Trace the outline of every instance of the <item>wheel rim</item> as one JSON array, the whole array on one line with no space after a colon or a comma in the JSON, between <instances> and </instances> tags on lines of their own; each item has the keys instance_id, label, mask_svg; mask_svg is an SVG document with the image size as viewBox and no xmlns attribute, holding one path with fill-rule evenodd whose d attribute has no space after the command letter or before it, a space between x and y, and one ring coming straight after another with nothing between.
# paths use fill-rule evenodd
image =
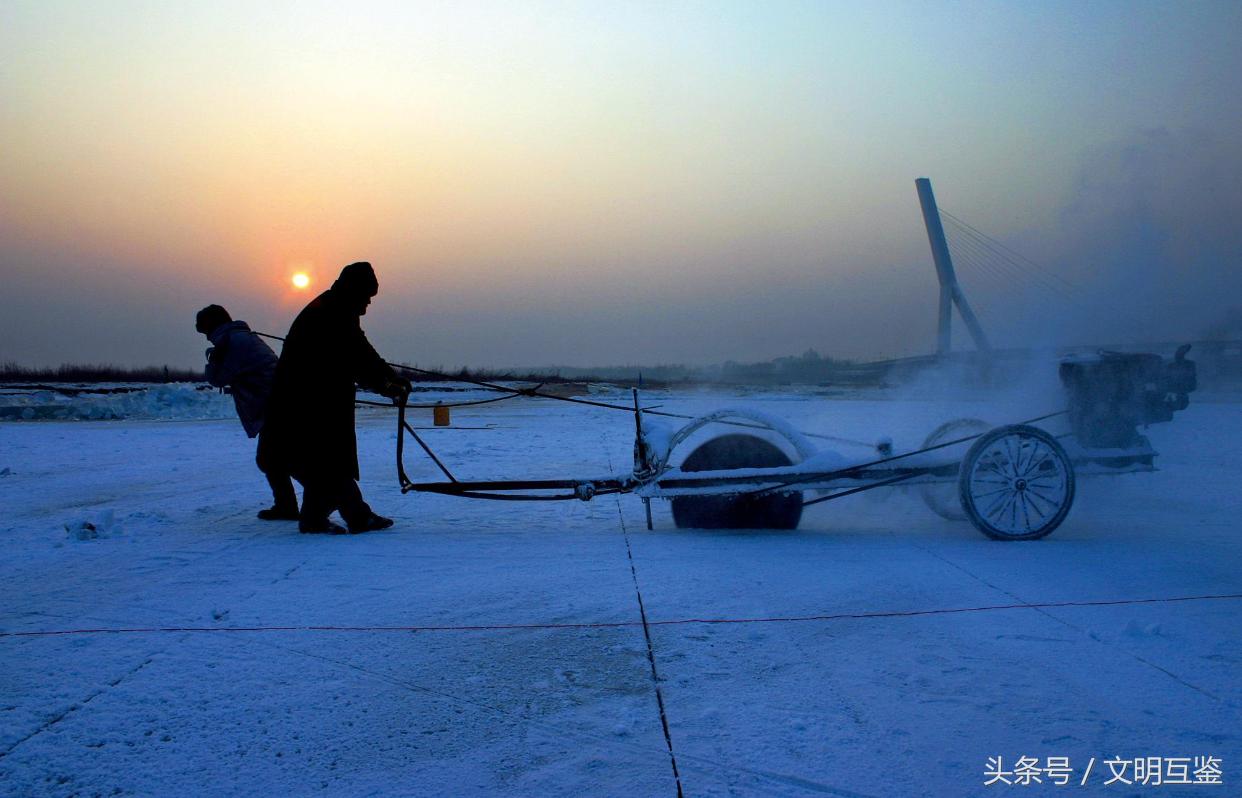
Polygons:
<instances>
[{"instance_id":1,"label":"wheel rim","mask_svg":"<svg viewBox=\"0 0 1242 798\"><path fill-rule=\"evenodd\" d=\"M1053 445L1033 435L1011 434L999 437L988 444L971 465L968 484L969 494L978 518L996 533L1012 537L1024 537L1038 534L1050 525L1058 523L1070 496L1069 464Z\"/></svg>"}]
</instances>

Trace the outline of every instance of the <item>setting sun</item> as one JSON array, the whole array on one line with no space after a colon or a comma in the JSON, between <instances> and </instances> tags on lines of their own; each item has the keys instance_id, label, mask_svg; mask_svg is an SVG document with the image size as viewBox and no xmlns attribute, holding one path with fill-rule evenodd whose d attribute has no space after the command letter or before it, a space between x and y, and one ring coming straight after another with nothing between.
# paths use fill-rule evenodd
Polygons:
<instances>
[{"instance_id":1,"label":"setting sun","mask_svg":"<svg viewBox=\"0 0 1242 798\"><path fill-rule=\"evenodd\" d=\"M304 289L310 285L310 279L307 274L299 272L293 275L292 282L295 288Z\"/></svg>"}]
</instances>

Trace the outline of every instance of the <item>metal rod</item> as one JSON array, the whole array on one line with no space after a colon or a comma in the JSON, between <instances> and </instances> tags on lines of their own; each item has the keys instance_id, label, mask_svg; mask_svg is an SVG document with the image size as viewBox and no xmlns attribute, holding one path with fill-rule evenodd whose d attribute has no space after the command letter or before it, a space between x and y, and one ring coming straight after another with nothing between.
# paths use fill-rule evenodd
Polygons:
<instances>
[{"instance_id":1,"label":"metal rod","mask_svg":"<svg viewBox=\"0 0 1242 798\"><path fill-rule=\"evenodd\" d=\"M632 388L634 407L635 433L635 457L636 473L645 477L649 476L649 465L647 455L647 448L644 443L642 425L642 411L637 388Z\"/></svg>"},{"instance_id":2,"label":"metal rod","mask_svg":"<svg viewBox=\"0 0 1242 798\"><path fill-rule=\"evenodd\" d=\"M405 428L408 426L405 420L405 396L398 403L398 416L396 436L396 465L399 485L404 489L410 481L404 469L403 457Z\"/></svg>"},{"instance_id":3,"label":"metal rod","mask_svg":"<svg viewBox=\"0 0 1242 798\"><path fill-rule=\"evenodd\" d=\"M832 471L816 472L795 472L772 469L770 474L753 474L734 476L699 477L686 476L657 480L654 485L661 490L679 490L703 488L757 485L773 482L778 484L765 487L755 487L739 492L749 494L758 494L779 491L796 485L810 490L812 483L829 482L860 477L888 479L889 475L904 474L910 477L936 475L942 472L947 476L958 467L957 462L943 465L882 469L873 469L862 466Z\"/></svg>"},{"instance_id":4,"label":"metal rod","mask_svg":"<svg viewBox=\"0 0 1242 798\"><path fill-rule=\"evenodd\" d=\"M445 475L453 483L459 482L417 433L408 423L402 421L403 426Z\"/></svg>"},{"instance_id":5,"label":"metal rod","mask_svg":"<svg viewBox=\"0 0 1242 798\"><path fill-rule=\"evenodd\" d=\"M509 494L484 492L456 491L448 490L446 485L444 490L425 490L421 492L435 493L460 498L522 502L582 500L582 497L575 493L550 495ZM628 492L627 490L603 490L593 495L602 496Z\"/></svg>"},{"instance_id":6,"label":"metal rod","mask_svg":"<svg viewBox=\"0 0 1242 798\"><path fill-rule=\"evenodd\" d=\"M437 407L448 407L453 408L496 403L516 398L516 395L507 395L486 399L455 402L421 403L407 405L407 409L433 409ZM355 405L374 407L389 408L391 404L355 398Z\"/></svg>"},{"instance_id":7,"label":"metal rod","mask_svg":"<svg viewBox=\"0 0 1242 798\"><path fill-rule=\"evenodd\" d=\"M885 480L849 489L830 495L803 502L803 508L835 499L877 488L898 483L912 478L920 474L912 473L901 475Z\"/></svg>"},{"instance_id":8,"label":"metal rod","mask_svg":"<svg viewBox=\"0 0 1242 798\"><path fill-rule=\"evenodd\" d=\"M407 487L412 491L452 492L475 491L504 491L574 489L580 486L591 485L598 491L628 489L631 484L628 480L622 480L614 478L603 479L555 480L528 480L456 481L450 483L437 482L425 483L410 483Z\"/></svg>"}]
</instances>

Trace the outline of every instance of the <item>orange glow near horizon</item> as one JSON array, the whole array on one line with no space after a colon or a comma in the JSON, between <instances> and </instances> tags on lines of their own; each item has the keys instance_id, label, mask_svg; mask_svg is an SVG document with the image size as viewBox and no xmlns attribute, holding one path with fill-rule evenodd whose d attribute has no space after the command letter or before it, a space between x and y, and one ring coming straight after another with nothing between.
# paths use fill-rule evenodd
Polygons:
<instances>
[{"instance_id":1,"label":"orange glow near horizon","mask_svg":"<svg viewBox=\"0 0 1242 798\"><path fill-rule=\"evenodd\" d=\"M946 206L1033 258L1106 289L1097 246L1131 233L1127 214L1148 201L1170 243L1154 249L1200 253L1204 317L1226 312L1236 224L1207 212L1235 207L1231 176L1242 159L1241 94L1233 89L1242 53L1229 33L1242 28L1242 3L1206 4L1182 15L1168 5L1093 4L1052 16L1033 3L945 9L938 3L439 3L373 0L359 9L331 3L77 3L0 1L0 362L198 362L200 340L185 335L184 315L213 302L268 328L282 328L351 262L372 261L382 293L367 321L380 341L421 341L413 355L453 364L761 361L814 347L847 358L921 353L937 309L925 294L935 282L912 180L929 175ZM1007 281L990 283L971 298L1000 324L1046 326ZM1167 280L1189 306L1188 269L1153 260L1143 279ZM1029 59L1051 53L1056 67L1030 75ZM1166 306L1164 285L1150 289L1152 307Z\"/></svg>"}]
</instances>

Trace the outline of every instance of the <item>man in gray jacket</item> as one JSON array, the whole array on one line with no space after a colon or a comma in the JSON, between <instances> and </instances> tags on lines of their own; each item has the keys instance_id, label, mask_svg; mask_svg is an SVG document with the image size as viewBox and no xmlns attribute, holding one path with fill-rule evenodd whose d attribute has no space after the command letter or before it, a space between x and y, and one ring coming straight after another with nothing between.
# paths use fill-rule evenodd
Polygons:
<instances>
[{"instance_id":1,"label":"man in gray jacket","mask_svg":"<svg viewBox=\"0 0 1242 798\"><path fill-rule=\"evenodd\" d=\"M216 387L228 388L233 398L239 418L248 437L259 438L256 463L268 480L274 499L274 506L258 511L258 518L265 520L296 520L300 517L297 500L290 476L284 469L276 466L264 439L263 430L267 407L274 379L277 357L271 348L242 321L234 321L222 306L210 305L200 310L196 318L196 330L206 336L213 346L207 350L206 380Z\"/></svg>"}]
</instances>

